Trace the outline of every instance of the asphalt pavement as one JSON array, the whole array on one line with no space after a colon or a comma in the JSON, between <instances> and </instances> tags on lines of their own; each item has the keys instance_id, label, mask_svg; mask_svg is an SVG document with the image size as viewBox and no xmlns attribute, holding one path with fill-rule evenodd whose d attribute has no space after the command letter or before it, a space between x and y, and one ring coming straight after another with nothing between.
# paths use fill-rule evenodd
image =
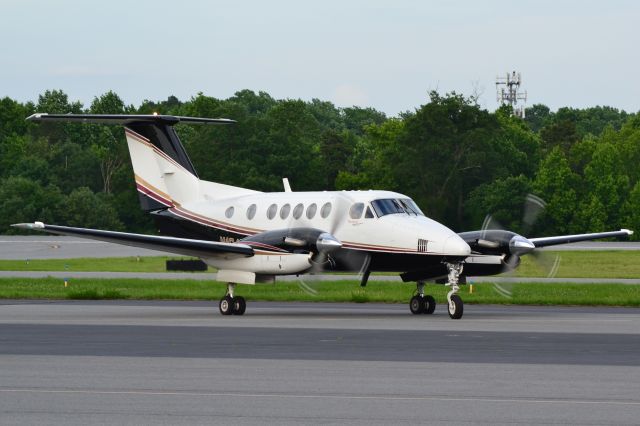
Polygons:
<instances>
[{"instance_id":1,"label":"asphalt pavement","mask_svg":"<svg viewBox=\"0 0 640 426\"><path fill-rule=\"evenodd\" d=\"M246 316L219 316L215 302L53 301L1 301L0 314L0 425L194 424L458 424L584 424L637 425L640 404L640 309L606 308L467 306L463 320L452 321L440 306L434 315L412 316L404 305L364 304L263 303L249 302Z\"/></svg>"}]
</instances>

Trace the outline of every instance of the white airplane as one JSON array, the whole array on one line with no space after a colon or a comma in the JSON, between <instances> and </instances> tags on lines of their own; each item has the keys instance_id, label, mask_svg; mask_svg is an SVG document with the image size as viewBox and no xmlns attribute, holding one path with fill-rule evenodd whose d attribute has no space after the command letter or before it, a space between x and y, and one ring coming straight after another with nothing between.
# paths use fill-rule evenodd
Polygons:
<instances>
[{"instance_id":1,"label":"white airplane","mask_svg":"<svg viewBox=\"0 0 640 426\"><path fill-rule=\"evenodd\" d=\"M152 214L162 235L156 236L44 224L40 222L12 225L20 228L81 237L197 257L218 270L217 280L228 283L225 296L220 300L219 309L222 315L242 315L246 308L246 300L235 293L236 285L273 282L278 275L294 275L323 271L363 271L361 286L366 285L370 272L399 272L404 281L415 281L417 290L410 302L410 312L432 314L435 308L435 299L424 292L425 281L445 278L450 289L447 295L449 316L456 320L463 316L463 301L457 293L466 276L494 275L516 267L520 257L539 247L602 238L629 236L633 231L625 230L599 233L529 239L509 231L491 230L457 233L424 215L418 206L407 195L386 191L339 191L293 192L285 178L285 192L266 193L203 180L199 178L173 127L177 123L200 124L230 124L234 120L152 115L123 115L49 114L37 113L27 120L42 122L56 121L123 125L135 176L136 185L142 208Z\"/></svg>"}]
</instances>

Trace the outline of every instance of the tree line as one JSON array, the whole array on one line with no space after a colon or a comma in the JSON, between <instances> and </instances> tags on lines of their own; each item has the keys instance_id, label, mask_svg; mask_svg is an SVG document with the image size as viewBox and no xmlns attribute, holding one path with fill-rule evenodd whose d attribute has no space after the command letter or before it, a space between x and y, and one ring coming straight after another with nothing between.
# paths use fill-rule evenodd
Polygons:
<instances>
[{"instance_id":1,"label":"tree line","mask_svg":"<svg viewBox=\"0 0 640 426\"><path fill-rule=\"evenodd\" d=\"M423 105L392 118L372 108L339 108L330 102L319 100L274 99L267 93L242 90L226 100L199 94L184 102L173 96L162 102L145 101L139 106L126 105L116 93L108 92L95 98L88 107L69 100L64 91L52 90L39 95L37 103L22 103L6 97L0 100L0 233L12 233L11 223L39 220L50 223L138 232L154 232L152 220L140 210L122 128L114 126L26 122L25 118L35 112L62 113L153 113L191 116L232 118L238 123L230 126L177 126L178 132L198 172L203 179L265 191L282 191L282 177L288 177L294 190L386 189L410 195L427 215L457 231L479 229L487 213L508 229L533 235L593 232L623 228L640 229L640 116L609 107L551 109L540 104L527 108L525 121L513 116L507 106L491 112L479 106L475 98L453 93L442 95L432 91ZM531 192L548 203L532 229L523 225L525 198Z\"/></svg>"}]
</instances>

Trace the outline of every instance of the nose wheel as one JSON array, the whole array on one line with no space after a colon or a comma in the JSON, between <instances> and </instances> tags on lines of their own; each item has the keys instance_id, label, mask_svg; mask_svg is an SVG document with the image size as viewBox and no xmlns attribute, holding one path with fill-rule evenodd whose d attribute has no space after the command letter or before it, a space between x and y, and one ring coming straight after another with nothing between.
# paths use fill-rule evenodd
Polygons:
<instances>
[{"instance_id":1,"label":"nose wheel","mask_svg":"<svg viewBox=\"0 0 640 426\"><path fill-rule=\"evenodd\" d=\"M446 285L451 287L451 290L447 293L448 308L448 312L451 319L460 319L463 314L463 302L460 296L457 294L459 290L459 281L463 268L463 264L459 262L457 263L445 263L449 271L448 276L448 282Z\"/></svg>"},{"instance_id":2,"label":"nose wheel","mask_svg":"<svg viewBox=\"0 0 640 426\"><path fill-rule=\"evenodd\" d=\"M235 283L229 283L227 287L227 294L220 300L219 305L219 310L222 315L243 315L246 310L246 301L244 297L240 296L234 296Z\"/></svg>"}]
</instances>

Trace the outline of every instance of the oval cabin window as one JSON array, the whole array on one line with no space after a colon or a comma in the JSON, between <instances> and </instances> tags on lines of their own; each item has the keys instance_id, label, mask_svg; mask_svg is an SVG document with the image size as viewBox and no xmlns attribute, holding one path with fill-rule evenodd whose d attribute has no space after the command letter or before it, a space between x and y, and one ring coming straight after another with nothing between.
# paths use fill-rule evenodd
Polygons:
<instances>
[{"instance_id":1,"label":"oval cabin window","mask_svg":"<svg viewBox=\"0 0 640 426\"><path fill-rule=\"evenodd\" d=\"M227 218L231 218L233 216L234 212L234 207L232 206L228 208L227 208L225 212L226 219Z\"/></svg>"},{"instance_id":2,"label":"oval cabin window","mask_svg":"<svg viewBox=\"0 0 640 426\"><path fill-rule=\"evenodd\" d=\"M272 219L276 216L277 210L277 205L275 204L271 204L267 211L267 215L268 219Z\"/></svg>"},{"instance_id":3,"label":"oval cabin window","mask_svg":"<svg viewBox=\"0 0 640 426\"><path fill-rule=\"evenodd\" d=\"M280 215L281 219L285 219L289 216L290 210L290 204L286 204L284 205L283 205L280 211Z\"/></svg>"},{"instance_id":4,"label":"oval cabin window","mask_svg":"<svg viewBox=\"0 0 640 426\"><path fill-rule=\"evenodd\" d=\"M308 219L313 219L314 215L315 216L317 210L317 206L314 202L307 207L306 215Z\"/></svg>"},{"instance_id":5,"label":"oval cabin window","mask_svg":"<svg viewBox=\"0 0 640 426\"><path fill-rule=\"evenodd\" d=\"M256 204L251 204L247 210L247 218L251 221L254 217L256 213L257 208Z\"/></svg>"},{"instance_id":6,"label":"oval cabin window","mask_svg":"<svg viewBox=\"0 0 640 426\"><path fill-rule=\"evenodd\" d=\"M321 209L321 216L322 218L326 218L328 217L330 213L332 208L332 204L329 202L328 202L324 204Z\"/></svg>"},{"instance_id":7,"label":"oval cabin window","mask_svg":"<svg viewBox=\"0 0 640 426\"><path fill-rule=\"evenodd\" d=\"M293 215L294 219L300 219L301 215L302 216L304 209L304 207L302 203L300 203L296 205L293 211Z\"/></svg>"}]
</instances>

